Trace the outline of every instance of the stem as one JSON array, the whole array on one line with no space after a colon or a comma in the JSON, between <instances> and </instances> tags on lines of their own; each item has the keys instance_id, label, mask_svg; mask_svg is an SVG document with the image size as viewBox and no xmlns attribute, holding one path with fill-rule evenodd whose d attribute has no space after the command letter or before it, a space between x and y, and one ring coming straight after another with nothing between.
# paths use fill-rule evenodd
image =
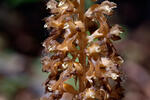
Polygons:
<instances>
[{"instance_id":1,"label":"stem","mask_svg":"<svg viewBox=\"0 0 150 100\"><path fill-rule=\"evenodd\" d=\"M83 66L85 67L86 65L86 53L84 52L85 46L86 48L87 41L85 37L86 37L86 36L85 32L82 32L78 34L80 35L79 37L80 39L79 40L80 42L81 52L80 56L83 58L79 58L82 60L80 60ZM84 15L85 11L85 0L80 0L79 9L79 18L85 25L85 19Z\"/></svg>"},{"instance_id":2,"label":"stem","mask_svg":"<svg viewBox=\"0 0 150 100\"><path fill-rule=\"evenodd\" d=\"M84 22L84 17L85 5L85 1L84 0L80 0L79 10L80 12L80 16L79 14L80 19Z\"/></svg>"}]
</instances>

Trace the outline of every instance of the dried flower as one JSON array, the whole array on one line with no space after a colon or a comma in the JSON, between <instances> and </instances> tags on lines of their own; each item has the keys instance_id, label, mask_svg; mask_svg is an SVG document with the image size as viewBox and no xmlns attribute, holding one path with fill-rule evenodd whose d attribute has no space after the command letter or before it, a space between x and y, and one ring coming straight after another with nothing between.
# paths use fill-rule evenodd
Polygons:
<instances>
[{"instance_id":1,"label":"dried flower","mask_svg":"<svg viewBox=\"0 0 150 100\"><path fill-rule=\"evenodd\" d=\"M122 58L117 54L116 50L113 45L111 40L115 41L120 39L120 34L122 33L122 29L119 25L115 25L111 27L107 24L107 20L106 16L110 16L113 12L113 8L116 8L116 4L112 2L105 1L100 4L95 4L90 7L85 13L84 10L84 0L50 0L47 4L47 9L50 9L52 15L46 18L46 24L43 26L48 29L53 29L50 33L50 37L47 38L43 43L45 55L42 59L43 71L48 72L49 76L45 83L45 88L46 94L40 100L120 100L123 96L123 89L121 85L121 77L120 66L123 62Z\"/></svg>"}]
</instances>

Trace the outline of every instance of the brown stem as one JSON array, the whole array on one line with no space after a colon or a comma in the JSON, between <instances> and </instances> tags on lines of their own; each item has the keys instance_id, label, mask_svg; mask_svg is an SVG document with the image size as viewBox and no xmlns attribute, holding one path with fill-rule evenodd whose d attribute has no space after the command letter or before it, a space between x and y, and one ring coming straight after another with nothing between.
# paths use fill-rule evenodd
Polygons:
<instances>
[{"instance_id":1,"label":"brown stem","mask_svg":"<svg viewBox=\"0 0 150 100\"><path fill-rule=\"evenodd\" d=\"M80 6L79 4L80 14L79 16L80 18L84 23L84 17L85 5L85 1L84 0L80 0Z\"/></svg>"}]
</instances>

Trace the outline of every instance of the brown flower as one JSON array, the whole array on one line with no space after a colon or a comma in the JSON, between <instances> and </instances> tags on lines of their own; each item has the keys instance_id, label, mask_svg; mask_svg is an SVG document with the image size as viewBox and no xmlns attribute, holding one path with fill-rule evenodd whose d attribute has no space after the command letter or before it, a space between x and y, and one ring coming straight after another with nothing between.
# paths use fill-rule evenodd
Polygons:
<instances>
[{"instance_id":1,"label":"brown flower","mask_svg":"<svg viewBox=\"0 0 150 100\"><path fill-rule=\"evenodd\" d=\"M120 34L122 33L122 29L119 25L115 25L111 27L107 24L107 20L106 16L112 15L113 11L113 8L116 8L116 4L112 2L105 1L100 4L95 4L90 7L85 13L84 10L84 0L50 0L47 4L47 9L49 9L52 14L51 16L46 18L46 23L44 27L52 30L49 37L43 42L44 50L46 53L42 59L43 71L49 72L49 76L45 83L45 87L46 95L41 98L41 100L120 100L123 95L123 89L121 85L121 73L119 69L120 66L123 62L122 58L117 54L116 50L113 45L111 40L116 40L120 39Z\"/></svg>"}]
</instances>

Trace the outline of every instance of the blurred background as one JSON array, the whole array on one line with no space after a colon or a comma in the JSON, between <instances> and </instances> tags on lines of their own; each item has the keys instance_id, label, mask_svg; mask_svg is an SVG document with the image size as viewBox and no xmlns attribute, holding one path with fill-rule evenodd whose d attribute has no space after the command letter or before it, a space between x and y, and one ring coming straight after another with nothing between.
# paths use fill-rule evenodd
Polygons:
<instances>
[{"instance_id":1,"label":"blurred background","mask_svg":"<svg viewBox=\"0 0 150 100\"><path fill-rule=\"evenodd\" d=\"M43 28L44 24L43 19L49 15L45 5L48 0L0 0L0 100L39 100L39 97L44 93L44 89L42 83L46 79L48 75L46 73L42 73L41 68L40 60L42 48L41 44L48 35L48 32ZM109 23L112 24L118 23L123 27L124 32L121 36L122 40L115 42L114 43L119 53L126 60L122 67L125 74L125 81L124 85L126 90L125 93L125 98L122 100L150 100L150 5L150 0L144 0L140 1L136 0L110 0L118 4L118 8L113 16L109 18ZM86 8L93 4L90 0L86 0ZM104 0L100 0L96 2L99 3Z\"/></svg>"}]
</instances>

